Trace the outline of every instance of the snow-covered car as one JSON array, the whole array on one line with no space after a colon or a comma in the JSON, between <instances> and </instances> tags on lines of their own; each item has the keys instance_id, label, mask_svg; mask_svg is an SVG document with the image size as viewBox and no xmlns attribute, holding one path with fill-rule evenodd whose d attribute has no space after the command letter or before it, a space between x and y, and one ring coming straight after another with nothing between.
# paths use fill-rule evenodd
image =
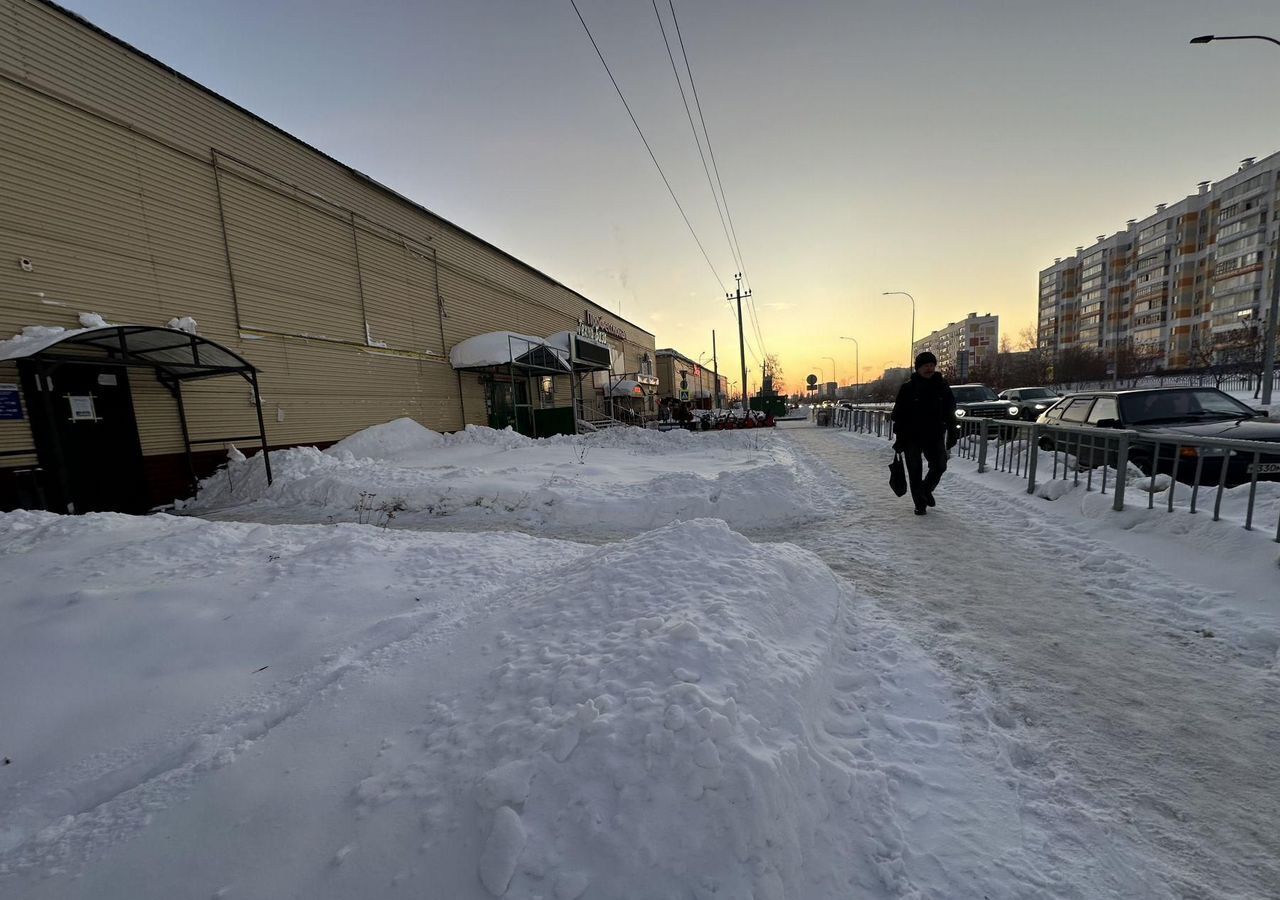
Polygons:
<instances>
[{"instance_id":1,"label":"snow-covered car","mask_svg":"<svg viewBox=\"0 0 1280 900\"><path fill-rule=\"evenodd\" d=\"M1251 480L1255 472L1260 480L1280 480L1280 422L1269 421L1266 414L1245 404L1218 389L1207 387L1175 387L1141 390L1080 392L1064 397L1037 419L1042 423L1133 430L1142 436L1131 445L1129 460L1146 474L1177 472L1177 480L1193 484L1198 467L1202 484L1219 482L1224 458L1227 466L1226 484L1237 485ZM1179 441L1206 442L1216 439L1258 441L1274 444L1277 452L1260 454L1255 463L1254 454L1209 447L1179 446ZM1112 464L1112 450L1080 450L1084 463L1092 465ZM1040 440L1043 449L1053 449L1055 441L1047 437ZM1058 449L1066 449L1068 442L1058 439Z\"/></svg>"},{"instance_id":2,"label":"snow-covered car","mask_svg":"<svg viewBox=\"0 0 1280 900\"><path fill-rule=\"evenodd\" d=\"M999 394L999 398L1013 403L1020 407L1020 418L1029 421L1033 421L1063 396L1049 387L1022 387L1007 389Z\"/></svg>"}]
</instances>

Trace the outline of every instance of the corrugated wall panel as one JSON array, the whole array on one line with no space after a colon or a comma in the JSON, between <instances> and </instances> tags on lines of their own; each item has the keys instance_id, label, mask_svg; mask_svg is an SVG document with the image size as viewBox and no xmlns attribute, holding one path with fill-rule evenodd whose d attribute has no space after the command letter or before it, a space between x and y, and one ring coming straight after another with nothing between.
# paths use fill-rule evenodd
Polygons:
<instances>
[{"instance_id":1,"label":"corrugated wall panel","mask_svg":"<svg viewBox=\"0 0 1280 900\"><path fill-rule=\"evenodd\" d=\"M21 3L19 13L30 20L28 42L36 50L53 45L80 56L85 67L96 72L114 71L117 77L104 86L98 76L78 85L65 71L42 70L40 78L53 85L90 92L84 96L108 105L142 128L171 139L200 156L212 145L247 159L286 180L297 182L331 199L426 243L433 237L440 253L478 276L503 283L541 305L546 305L576 319L588 301L500 254L465 233L353 177L333 163L317 155L223 103L92 34L52 20L52 12ZM629 333L641 333L633 325L618 322ZM615 317L605 309L596 308L609 320Z\"/></svg>"},{"instance_id":2,"label":"corrugated wall panel","mask_svg":"<svg viewBox=\"0 0 1280 900\"><path fill-rule=\"evenodd\" d=\"M16 70L21 70L25 68L21 55L20 45L17 39L17 18L10 0L0 0L0 65L8 66Z\"/></svg>"},{"instance_id":3,"label":"corrugated wall panel","mask_svg":"<svg viewBox=\"0 0 1280 900\"><path fill-rule=\"evenodd\" d=\"M385 239L363 228L357 228L362 291L372 339L394 348L443 354L438 307L434 292L434 264L426 258L411 254L403 245Z\"/></svg>"},{"instance_id":4,"label":"corrugated wall panel","mask_svg":"<svg viewBox=\"0 0 1280 900\"><path fill-rule=\"evenodd\" d=\"M0 247L13 251L10 258L22 255L32 259L35 270L26 273L16 266L0 266L0 330L8 330L6 337L24 326L33 324L78 327L77 315L82 312L98 312L110 321L155 323L160 310L150 263L80 246L69 245L4 229L0 231Z\"/></svg>"},{"instance_id":5,"label":"corrugated wall panel","mask_svg":"<svg viewBox=\"0 0 1280 900\"><path fill-rule=\"evenodd\" d=\"M219 174L233 275L243 326L290 333L323 336L336 340L364 342L364 321L362 316L352 226L305 205L224 172Z\"/></svg>"}]
</instances>

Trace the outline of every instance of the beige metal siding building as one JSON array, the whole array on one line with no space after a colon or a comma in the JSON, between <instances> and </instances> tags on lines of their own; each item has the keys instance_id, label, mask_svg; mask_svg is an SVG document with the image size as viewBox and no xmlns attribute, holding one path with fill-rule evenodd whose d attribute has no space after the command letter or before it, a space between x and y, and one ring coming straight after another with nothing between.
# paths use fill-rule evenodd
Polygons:
<instances>
[{"instance_id":1,"label":"beige metal siding building","mask_svg":"<svg viewBox=\"0 0 1280 900\"><path fill-rule=\"evenodd\" d=\"M569 407L574 376L507 381L502 370L454 370L448 352L469 337L502 330L542 338L583 328L610 346L612 376L641 372L641 358L654 355L654 336L502 251L263 121L58 7L36 0L0 0L0 293L0 341L30 326L80 327L80 314L96 313L108 322L162 327L185 316L196 319L199 334L251 362L260 381L267 442L272 446L331 442L368 425L407 415L438 431L503 420L500 407L525 391L527 403ZM145 369L133 368L127 378L148 505L188 493L190 482L180 411L172 393ZM185 383L183 396L195 474L205 474L226 456L225 438L258 433L253 391L243 378L218 377ZM32 417L44 400L28 394L35 381L20 391L22 418L0 418L0 508L39 504L32 491L47 493L51 458L32 431ZM0 402L7 385L21 385L32 361L0 360ZM587 379L574 419L605 394Z\"/></svg>"},{"instance_id":2,"label":"beige metal siding building","mask_svg":"<svg viewBox=\"0 0 1280 900\"><path fill-rule=\"evenodd\" d=\"M718 375L711 369L671 348L657 350L657 389L659 398L669 398L688 402L699 408L718 408L725 405L727 398L727 376ZM719 399L714 396L719 385Z\"/></svg>"}]
</instances>

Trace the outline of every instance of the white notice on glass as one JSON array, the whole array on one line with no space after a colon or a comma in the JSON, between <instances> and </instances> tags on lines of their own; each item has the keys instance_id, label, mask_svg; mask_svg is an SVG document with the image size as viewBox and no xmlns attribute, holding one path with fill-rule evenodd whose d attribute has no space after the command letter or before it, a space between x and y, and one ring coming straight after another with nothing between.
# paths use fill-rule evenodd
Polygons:
<instances>
[{"instance_id":1,"label":"white notice on glass","mask_svg":"<svg viewBox=\"0 0 1280 900\"><path fill-rule=\"evenodd\" d=\"M96 417L92 395L67 395L70 405L72 421L95 421Z\"/></svg>"}]
</instances>

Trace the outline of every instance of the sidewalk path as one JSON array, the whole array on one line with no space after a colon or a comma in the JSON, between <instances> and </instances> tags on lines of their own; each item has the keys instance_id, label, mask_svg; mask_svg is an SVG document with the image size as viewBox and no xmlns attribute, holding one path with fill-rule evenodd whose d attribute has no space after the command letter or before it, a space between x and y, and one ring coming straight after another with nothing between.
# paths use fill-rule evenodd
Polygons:
<instances>
[{"instance_id":1,"label":"sidewalk path","mask_svg":"<svg viewBox=\"0 0 1280 900\"><path fill-rule=\"evenodd\" d=\"M1209 622L1194 606L1215 589L1171 580L1141 559L1124 554L1081 528L1037 517L1033 507L991 495L969 480L949 476L938 491L939 506L921 519L888 491L883 449L830 430L794 429L793 440L830 471L832 489L843 494L840 513L827 524L752 539L788 540L807 547L868 595L949 674L976 741L996 737L1021 800L1024 826L1044 829L1065 860L1106 853L1111 842L1144 847L1162 883L1149 884L1151 897L1280 897L1280 819L1274 809L1280 790L1280 676L1274 639L1259 639L1241 624Z\"/></svg>"}]
</instances>

